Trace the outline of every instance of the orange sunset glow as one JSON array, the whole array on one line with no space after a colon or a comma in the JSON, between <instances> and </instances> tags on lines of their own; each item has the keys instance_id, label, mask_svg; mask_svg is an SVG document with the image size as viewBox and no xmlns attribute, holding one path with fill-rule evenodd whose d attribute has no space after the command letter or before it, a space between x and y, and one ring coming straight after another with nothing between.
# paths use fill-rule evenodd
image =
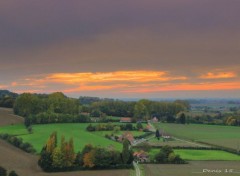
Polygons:
<instances>
[{"instance_id":1,"label":"orange sunset glow","mask_svg":"<svg viewBox=\"0 0 240 176\"><path fill-rule=\"evenodd\" d=\"M176 75L166 71L150 71L136 70L134 71L127 71L105 72L91 72L69 73L56 73L45 75L40 75L21 79L11 83L10 87L19 88L18 92L20 93L26 91L20 89L23 87L28 86L28 91L34 93L62 91L65 93L98 92L105 91L127 93L125 94L134 93L134 94L141 93L165 92L170 91L195 91L218 90L236 90L240 89L240 81L234 81L230 78L236 78L238 74L231 72L226 72L222 73L216 72L217 73L209 72L198 76L202 79L219 79L214 82L199 80L197 83L193 81L199 78L197 75L194 79L193 77L188 77L185 75ZM226 79L230 79L229 81ZM56 87L55 85L59 85Z\"/></svg>"}]
</instances>

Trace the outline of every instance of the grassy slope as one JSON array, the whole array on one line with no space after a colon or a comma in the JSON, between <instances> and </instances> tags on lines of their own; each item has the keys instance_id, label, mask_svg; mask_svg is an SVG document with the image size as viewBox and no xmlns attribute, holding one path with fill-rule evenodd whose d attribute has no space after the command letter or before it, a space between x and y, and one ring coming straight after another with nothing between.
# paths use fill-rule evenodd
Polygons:
<instances>
[{"instance_id":1,"label":"grassy slope","mask_svg":"<svg viewBox=\"0 0 240 176\"><path fill-rule=\"evenodd\" d=\"M157 128L158 128L169 134L173 135L177 137L194 140L197 141L207 142L213 144L220 145L231 148L236 149L237 149L240 144L240 127L226 126L205 125L199 124L192 124L188 125L174 124L162 123L155 124Z\"/></svg>"},{"instance_id":2,"label":"grassy slope","mask_svg":"<svg viewBox=\"0 0 240 176\"><path fill-rule=\"evenodd\" d=\"M181 157L182 158L186 160L207 160L212 161L210 160L221 161L240 161L240 156L238 155L237 155L223 151L213 150L195 150L185 149L181 149L179 150L174 150L175 154L179 154ZM150 153L151 157L152 157L157 153L159 152L159 149L152 149Z\"/></svg>"}]
</instances>

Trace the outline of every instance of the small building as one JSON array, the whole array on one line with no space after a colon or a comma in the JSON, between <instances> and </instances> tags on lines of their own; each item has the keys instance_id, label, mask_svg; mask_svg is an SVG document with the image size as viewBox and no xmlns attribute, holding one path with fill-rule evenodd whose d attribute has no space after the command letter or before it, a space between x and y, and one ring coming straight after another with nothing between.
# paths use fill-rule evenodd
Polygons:
<instances>
[{"instance_id":1,"label":"small building","mask_svg":"<svg viewBox=\"0 0 240 176\"><path fill-rule=\"evenodd\" d=\"M132 119L128 117L122 117L120 120L121 123L131 123L132 121Z\"/></svg>"},{"instance_id":2,"label":"small building","mask_svg":"<svg viewBox=\"0 0 240 176\"><path fill-rule=\"evenodd\" d=\"M143 162L141 163L145 162L149 162L149 157L148 153L144 152L146 151L141 150L141 151L136 152L135 151L133 155L135 159L139 162Z\"/></svg>"},{"instance_id":3,"label":"small building","mask_svg":"<svg viewBox=\"0 0 240 176\"><path fill-rule=\"evenodd\" d=\"M80 113L81 115L90 116L90 113L86 112L82 112Z\"/></svg>"},{"instance_id":4,"label":"small building","mask_svg":"<svg viewBox=\"0 0 240 176\"><path fill-rule=\"evenodd\" d=\"M125 139L126 139L132 144L133 144L135 140L132 133L130 132L126 132L118 138L118 141L121 142Z\"/></svg>"},{"instance_id":5,"label":"small building","mask_svg":"<svg viewBox=\"0 0 240 176\"><path fill-rule=\"evenodd\" d=\"M152 119L152 123L157 123L158 121L158 119L159 118L155 117Z\"/></svg>"}]
</instances>

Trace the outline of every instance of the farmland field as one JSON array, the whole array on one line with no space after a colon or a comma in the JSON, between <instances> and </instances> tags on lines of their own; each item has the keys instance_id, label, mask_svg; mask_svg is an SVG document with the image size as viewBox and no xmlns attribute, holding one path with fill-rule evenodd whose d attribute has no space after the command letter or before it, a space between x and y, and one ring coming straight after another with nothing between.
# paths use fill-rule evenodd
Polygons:
<instances>
[{"instance_id":1,"label":"farmland field","mask_svg":"<svg viewBox=\"0 0 240 176\"><path fill-rule=\"evenodd\" d=\"M238 172L239 174L240 170L240 162L238 161L192 161L188 164L181 165L165 164L144 164L145 174L147 176L194 176L198 175L211 176L217 176L236 175L240 175L236 173ZM209 170L219 170L220 173L210 173L204 172L203 174L203 169L204 171ZM226 169L230 170L232 168L234 173L226 173Z\"/></svg>"},{"instance_id":2,"label":"farmland field","mask_svg":"<svg viewBox=\"0 0 240 176\"><path fill-rule=\"evenodd\" d=\"M238 150L240 146L240 127L232 126L222 126L212 125L192 124L185 125L179 124L157 123L159 124L154 124L156 128L158 128L166 134L173 135L173 136L194 141L207 142L207 143L226 147Z\"/></svg>"},{"instance_id":3,"label":"farmland field","mask_svg":"<svg viewBox=\"0 0 240 176\"><path fill-rule=\"evenodd\" d=\"M183 140L180 140L172 139L164 142L162 138L159 140L156 139L158 138L150 138L152 139L148 140L148 143L152 146L163 146L168 145L172 147L190 147L203 146L207 148L211 146L209 146L200 144L192 142L188 142Z\"/></svg>"},{"instance_id":4,"label":"farmland field","mask_svg":"<svg viewBox=\"0 0 240 176\"><path fill-rule=\"evenodd\" d=\"M220 161L240 161L240 156L235 154L229 153L224 151L214 150L201 150L183 149L174 149L175 154L179 154L181 157L182 158L186 160L199 160ZM157 153L158 153L160 149L152 149L150 153L151 158L152 157Z\"/></svg>"},{"instance_id":5,"label":"farmland field","mask_svg":"<svg viewBox=\"0 0 240 176\"><path fill-rule=\"evenodd\" d=\"M11 145L4 141L0 140L0 165L7 169L8 171L15 170L19 175L24 176L63 176L76 176L80 175L89 176L113 176L111 175L118 176L125 176L130 174L130 170L116 170L86 171L68 172L50 173L46 173L41 170L37 164L39 156L35 155L29 154ZM50 134L52 130L54 130L55 126L49 125L49 126L48 131L43 130L43 124L33 128L37 131L39 130L43 133L43 137L41 138L41 134L33 134L29 135L27 131L22 123L23 123L23 119L20 117L12 115L12 110L3 108L0 108L0 133L5 132L3 133L16 134L20 134L24 138L35 141L37 144L37 139L45 142L48 137L46 133ZM63 132L65 129L60 130ZM53 129L49 129L50 127ZM42 139L45 137L46 139ZM33 138L38 137L35 139ZM72 124L67 124L70 125ZM81 134L81 129L80 132Z\"/></svg>"},{"instance_id":6,"label":"farmland field","mask_svg":"<svg viewBox=\"0 0 240 176\"><path fill-rule=\"evenodd\" d=\"M21 117L14 115L12 109L6 108L0 108L0 127L2 126L16 124L23 123L24 119Z\"/></svg>"},{"instance_id":7,"label":"farmland field","mask_svg":"<svg viewBox=\"0 0 240 176\"><path fill-rule=\"evenodd\" d=\"M24 142L28 142L32 144L35 149L39 152L40 152L42 148L45 144L50 135L55 130L58 134L59 142L61 136L64 135L66 140L70 139L72 137L74 141L75 146L74 146L76 151L78 151L82 149L86 144L91 144L95 146L99 145L103 147L113 146L114 147L118 150L122 150L122 145L119 143L105 138L91 132L86 131L86 128L88 124L74 124L69 123L65 124L54 124L34 125L32 126L33 130L33 134L28 134L23 125L11 126L5 127L0 129L0 133L8 133L19 134L16 132L20 132L18 133L24 135L19 135L23 140ZM25 134L21 133L25 130ZM13 131L11 130L14 129Z\"/></svg>"}]
</instances>

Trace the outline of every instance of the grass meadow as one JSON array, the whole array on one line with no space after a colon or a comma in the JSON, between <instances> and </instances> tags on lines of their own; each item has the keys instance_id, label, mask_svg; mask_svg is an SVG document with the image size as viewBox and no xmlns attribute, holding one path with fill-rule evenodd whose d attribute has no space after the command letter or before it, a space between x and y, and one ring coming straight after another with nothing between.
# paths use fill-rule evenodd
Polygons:
<instances>
[{"instance_id":1,"label":"grass meadow","mask_svg":"<svg viewBox=\"0 0 240 176\"><path fill-rule=\"evenodd\" d=\"M183 159L191 161L228 161L240 161L240 155L238 155L230 153L224 151L216 150L202 150L184 149L174 149L175 154L176 154L180 155ZM161 149L152 149L150 152L150 157L153 158L153 156L157 154L160 150Z\"/></svg>"},{"instance_id":2,"label":"grass meadow","mask_svg":"<svg viewBox=\"0 0 240 176\"><path fill-rule=\"evenodd\" d=\"M237 150L239 150L240 146L240 127L232 126L223 126L213 125L193 124L184 124L186 125L179 124L159 123L153 125L157 128L165 134L173 135L173 136L198 142L204 142L215 145L231 148Z\"/></svg>"},{"instance_id":3,"label":"grass meadow","mask_svg":"<svg viewBox=\"0 0 240 176\"><path fill-rule=\"evenodd\" d=\"M6 133L16 135L22 138L24 142L28 142L32 144L35 149L36 149L39 153L46 142L52 132L55 131L58 133L58 141L60 141L62 135L64 135L66 140L70 139L72 137L74 141L75 152L76 151L80 151L87 144L91 144L94 146L110 147L109 146L116 148L117 150L121 150L122 149L122 145L120 143L107 139L103 136L99 135L97 131L96 133L86 131L86 128L88 124L74 124L68 123L66 124L54 124L34 125L32 126L33 130L33 133L31 134L28 133L24 125L14 125L3 127L0 128L0 133Z\"/></svg>"}]
</instances>

